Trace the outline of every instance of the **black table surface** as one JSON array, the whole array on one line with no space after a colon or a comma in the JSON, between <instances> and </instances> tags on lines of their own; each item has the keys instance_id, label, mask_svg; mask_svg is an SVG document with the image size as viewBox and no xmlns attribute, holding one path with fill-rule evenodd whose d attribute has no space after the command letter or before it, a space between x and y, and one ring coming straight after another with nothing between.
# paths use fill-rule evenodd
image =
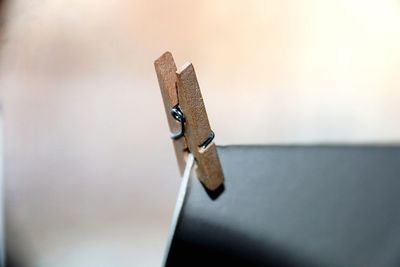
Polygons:
<instances>
[{"instance_id":1,"label":"black table surface","mask_svg":"<svg viewBox=\"0 0 400 267\"><path fill-rule=\"evenodd\" d=\"M227 146L218 148L226 180L223 188L218 195L207 192L193 172L184 186L186 191L173 229L171 240L166 252L166 266L334 266L365 267L372 266L385 267L400 266L400 146L363 146Z\"/></svg>"}]
</instances>

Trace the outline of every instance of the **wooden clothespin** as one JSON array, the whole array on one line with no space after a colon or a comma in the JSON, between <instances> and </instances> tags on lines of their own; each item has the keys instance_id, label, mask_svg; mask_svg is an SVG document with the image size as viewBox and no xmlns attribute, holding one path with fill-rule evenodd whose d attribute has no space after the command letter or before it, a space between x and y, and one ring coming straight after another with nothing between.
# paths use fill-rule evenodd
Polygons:
<instances>
[{"instance_id":1,"label":"wooden clothespin","mask_svg":"<svg viewBox=\"0 0 400 267\"><path fill-rule=\"evenodd\" d=\"M180 70L177 70L174 60L170 52L166 52L159 58L154 63L160 87L170 129L173 134L172 137L179 168L182 174L184 170L188 153L192 153L197 163L197 176L207 189L214 190L220 187L224 181L224 176L223 172L215 144L213 143L214 133L211 129L196 76L193 65L189 63L185 64Z\"/></svg>"}]
</instances>

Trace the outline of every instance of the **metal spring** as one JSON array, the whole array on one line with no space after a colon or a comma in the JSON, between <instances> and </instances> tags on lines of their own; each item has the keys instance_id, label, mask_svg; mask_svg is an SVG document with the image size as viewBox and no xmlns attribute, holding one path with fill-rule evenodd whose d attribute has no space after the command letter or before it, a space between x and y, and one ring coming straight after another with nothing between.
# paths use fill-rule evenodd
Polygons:
<instances>
[{"instance_id":1,"label":"metal spring","mask_svg":"<svg viewBox=\"0 0 400 267\"><path fill-rule=\"evenodd\" d=\"M174 140L181 138L183 135L184 137L184 125L186 121L185 117L182 111L179 106L178 104L171 109L171 114L173 118L179 122L180 122L181 126L181 128L179 132L173 134L171 137Z\"/></svg>"},{"instance_id":2,"label":"metal spring","mask_svg":"<svg viewBox=\"0 0 400 267\"><path fill-rule=\"evenodd\" d=\"M198 146L201 147L199 148L206 149L208 145L212 142L215 136L215 133L212 131L211 131L207 139L200 145Z\"/></svg>"},{"instance_id":3,"label":"metal spring","mask_svg":"<svg viewBox=\"0 0 400 267\"><path fill-rule=\"evenodd\" d=\"M175 105L171 110L171 114L173 118L181 124L181 128L179 132L173 134L171 137L174 140L178 139L184 136L185 126L186 119L179 105ZM215 133L212 131L211 131L208 137L203 143L198 146L201 147L199 148L206 149L208 145L212 142L215 137Z\"/></svg>"}]
</instances>

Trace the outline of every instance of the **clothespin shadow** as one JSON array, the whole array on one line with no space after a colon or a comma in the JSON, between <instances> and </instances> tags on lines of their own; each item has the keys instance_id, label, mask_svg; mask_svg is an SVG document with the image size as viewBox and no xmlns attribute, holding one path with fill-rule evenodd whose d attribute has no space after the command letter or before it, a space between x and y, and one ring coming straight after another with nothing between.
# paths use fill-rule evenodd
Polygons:
<instances>
[{"instance_id":1,"label":"clothespin shadow","mask_svg":"<svg viewBox=\"0 0 400 267\"><path fill-rule=\"evenodd\" d=\"M202 183L201 183L207 194L210 198L210 199L214 201L215 200L225 191L225 186L226 185L222 184L215 189L214 190L210 190Z\"/></svg>"}]
</instances>

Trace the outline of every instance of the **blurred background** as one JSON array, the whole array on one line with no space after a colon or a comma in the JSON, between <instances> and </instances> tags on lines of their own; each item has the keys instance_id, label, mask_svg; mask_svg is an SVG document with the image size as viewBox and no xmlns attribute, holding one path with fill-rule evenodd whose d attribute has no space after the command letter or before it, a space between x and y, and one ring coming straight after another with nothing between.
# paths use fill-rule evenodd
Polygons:
<instances>
[{"instance_id":1,"label":"blurred background","mask_svg":"<svg viewBox=\"0 0 400 267\"><path fill-rule=\"evenodd\" d=\"M3 116L6 238L8 255L14 266L23 267L160 266L162 259L180 181L165 114L152 62L166 50L172 51L178 66L190 60L195 66L217 144L339 143L384 143L400 141L400 0L312 0L256 1L204 0L200 1L90 0L13 0L0 2L0 101Z\"/></svg>"}]
</instances>

